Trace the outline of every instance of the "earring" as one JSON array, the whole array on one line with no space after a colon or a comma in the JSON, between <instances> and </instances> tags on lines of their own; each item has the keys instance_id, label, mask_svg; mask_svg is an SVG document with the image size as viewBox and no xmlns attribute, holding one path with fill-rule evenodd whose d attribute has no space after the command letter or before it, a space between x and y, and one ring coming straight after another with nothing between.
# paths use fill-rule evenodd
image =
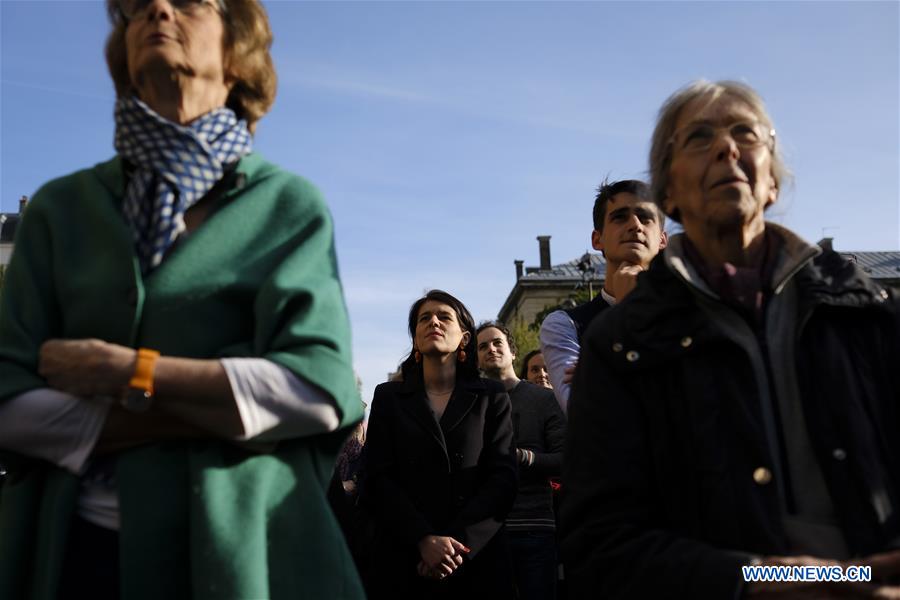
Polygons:
<instances>
[{"instance_id":1,"label":"earring","mask_svg":"<svg viewBox=\"0 0 900 600\"><path fill-rule=\"evenodd\" d=\"M421 353L417 350L415 350L414 353L414 359L416 363L421 363L422 359L422 357Z\"/></svg>"},{"instance_id":2,"label":"earring","mask_svg":"<svg viewBox=\"0 0 900 600\"><path fill-rule=\"evenodd\" d=\"M461 363L466 361L467 355L465 351L461 348L460 348L457 353L458 362L462 362Z\"/></svg>"}]
</instances>

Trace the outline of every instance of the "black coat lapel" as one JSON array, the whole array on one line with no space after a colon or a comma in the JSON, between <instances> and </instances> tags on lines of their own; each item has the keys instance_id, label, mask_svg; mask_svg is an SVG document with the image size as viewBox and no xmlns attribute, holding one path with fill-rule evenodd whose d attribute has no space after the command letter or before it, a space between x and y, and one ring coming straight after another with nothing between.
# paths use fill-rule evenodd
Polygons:
<instances>
[{"instance_id":1,"label":"black coat lapel","mask_svg":"<svg viewBox=\"0 0 900 600\"><path fill-rule=\"evenodd\" d=\"M483 393L485 389L480 381L469 383L458 381L450 400L440 421L441 427L444 431L449 432L453 430L473 407L478 397L478 393Z\"/></svg>"},{"instance_id":2,"label":"black coat lapel","mask_svg":"<svg viewBox=\"0 0 900 600\"><path fill-rule=\"evenodd\" d=\"M400 391L401 400L400 404L403 408L420 426L431 434L439 445L443 448L446 454L446 445L443 434L439 425L430 409L427 398L424 391L405 386Z\"/></svg>"}]
</instances>

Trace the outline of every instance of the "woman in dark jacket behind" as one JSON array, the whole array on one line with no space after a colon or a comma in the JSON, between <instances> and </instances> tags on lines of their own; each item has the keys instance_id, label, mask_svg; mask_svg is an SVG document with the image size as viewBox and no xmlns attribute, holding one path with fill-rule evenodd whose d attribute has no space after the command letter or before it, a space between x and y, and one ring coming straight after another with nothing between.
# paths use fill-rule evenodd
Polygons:
<instances>
[{"instance_id":1,"label":"woman in dark jacket behind","mask_svg":"<svg viewBox=\"0 0 900 600\"><path fill-rule=\"evenodd\" d=\"M501 384L477 376L473 319L463 304L445 291L433 290L412 305L408 325L414 348L402 365L403 381L384 383L375 389L365 448L367 475L361 494L375 521L379 550L363 573L369 597L458 597L471 596L512 597L512 578L502 525L515 497L517 483L510 402Z\"/></svg>"}]
</instances>

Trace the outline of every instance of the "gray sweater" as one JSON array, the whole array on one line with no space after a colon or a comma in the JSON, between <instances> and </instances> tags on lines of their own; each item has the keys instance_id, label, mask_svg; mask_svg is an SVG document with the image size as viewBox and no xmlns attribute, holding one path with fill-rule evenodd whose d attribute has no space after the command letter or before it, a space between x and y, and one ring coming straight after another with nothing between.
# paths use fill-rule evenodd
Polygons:
<instances>
[{"instance_id":1,"label":"gray sweater","mask_svg":"<svg viewBox=\"0 0 900 600\"><path fill-rule=\"evenodd\" d=\"M517 448L534 451L534 462L530 465L519 465L519 487L515 502L505 524L510 531L555 530L555 525L550 478L561 476L565 427L565 417L551 391L522 380L509 393L512 406L512 416Z\"/></svg>"}]
</instances>

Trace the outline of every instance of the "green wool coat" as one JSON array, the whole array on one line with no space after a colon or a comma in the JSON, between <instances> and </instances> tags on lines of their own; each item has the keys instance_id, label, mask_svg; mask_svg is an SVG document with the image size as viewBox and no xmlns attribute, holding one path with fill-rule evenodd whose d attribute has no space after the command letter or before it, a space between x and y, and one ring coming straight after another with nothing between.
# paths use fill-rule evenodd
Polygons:
<instances>
[{"instance_id":1,"label":"green wool coat","mask_svg":"<svg viewBox=\"0 0 900 600\"><path fill-rule=\"evenodd\" d=\"M49 338L98 338L117 344L158 349L162 354L184 357L265 357L332 395L339 408L341 428L335 433L282 441L271 452L255 453L225 441L163 442L122 453L117 471L121 515L120 550L123 599L226 598L363 598L356 571L324 494L337 453L348 429L362 417L351 364L349 325L337 270L330 216L317 191L308 183L251 154L242 159L233 175L235 184L220 197L215 212L146 277L142 277L120 206L126 182L119 157L46 184L32 199L21 222L0 303L0 402L47 384L36 374L39 346ZM53 599L78 486L75 476L46 463L6 453L0 459L10 472L0 494L0 598Z\"/></svg>"}]
</instances>

